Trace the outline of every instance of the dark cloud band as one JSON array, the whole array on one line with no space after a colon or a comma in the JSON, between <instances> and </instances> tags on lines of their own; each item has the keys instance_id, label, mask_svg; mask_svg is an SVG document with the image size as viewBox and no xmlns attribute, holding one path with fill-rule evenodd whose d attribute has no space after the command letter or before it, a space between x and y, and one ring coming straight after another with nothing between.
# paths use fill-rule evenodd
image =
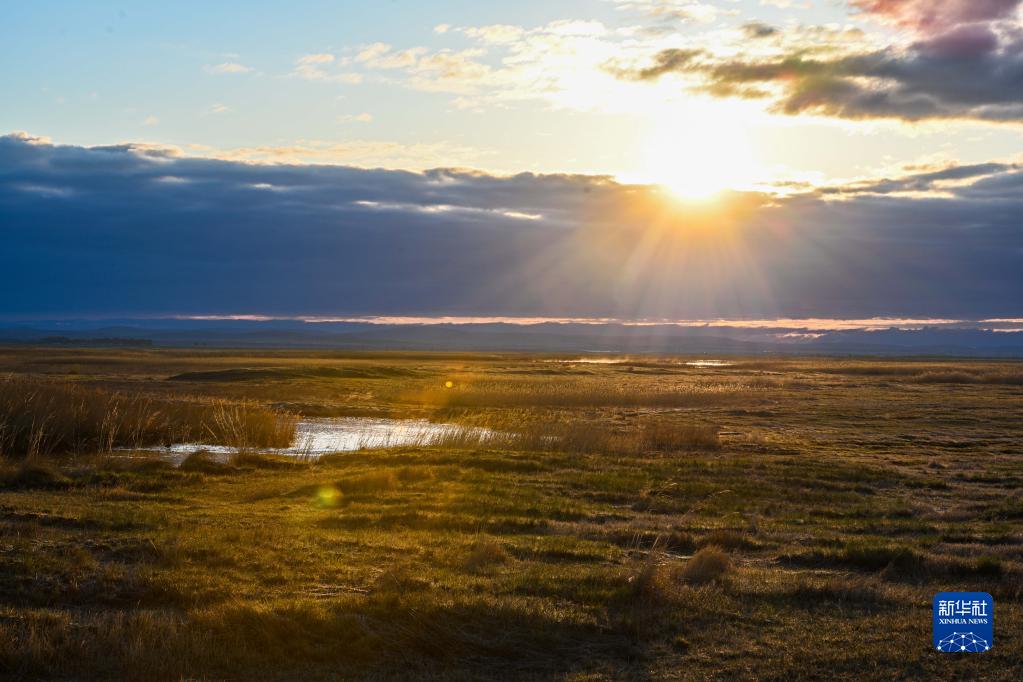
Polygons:
<instances>
[{"instance_id":1,"label":"dark cloud band","mask_svg":"<svg viewBox=\"0 0 1023 682\"><path fill-rule=\"evenodd\" d=\"M259 165L179 156L169 151L129 145L93 148L57 146L10 135L0 139L0 316L240 313L280 315L480 315L631 318L948 316L970 318L1023 316L1023 173L1011 164L984 164L918 172L901 178L816 190L788 198L751 194L733 194L714 206L684 206L651 187L618 184L604 177L523 174L504 178L468 171L436 170L423 173L305 165Z\"/></svg>"}]
</instances>

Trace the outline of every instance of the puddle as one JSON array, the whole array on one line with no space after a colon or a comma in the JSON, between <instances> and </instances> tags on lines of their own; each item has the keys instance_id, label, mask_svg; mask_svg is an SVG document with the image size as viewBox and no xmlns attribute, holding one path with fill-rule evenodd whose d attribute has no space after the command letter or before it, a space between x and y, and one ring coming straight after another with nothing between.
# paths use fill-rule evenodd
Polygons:
<instances>
[{"instance_id":1,"label":"puddle","mask_svg":"<svg viewBox=\"0 0 1023 682\"><path fill-rule=\"evenodd\" d=\"M278 449L258 449L253 452L315 459L327 454L365 449L394 447L408 445L427 446L439 443L449 437L464 436L484 440L496 434L488 429L466 427L454 424L433 423L426 420L402 420L352 417L336 418L306 419L297 423L295 439L291 447ZM235 447L195 443L184 443L147 450L162 454L166 460L179 465L187 456L199 450L207 451L215 460L224 461L239 451Z\"/></svg>"},{"instance_id":2,"label":"puddle","mask_svg":"<svg viewBox=\"0 0 1023 682\"><path fill-rule=\"evenodd\" d=\"M684 363L685 365L695 367L726 367L735 364L732 362L720 360L696 360L694 361L689 361Z\"/></svg>"}]
</instances>

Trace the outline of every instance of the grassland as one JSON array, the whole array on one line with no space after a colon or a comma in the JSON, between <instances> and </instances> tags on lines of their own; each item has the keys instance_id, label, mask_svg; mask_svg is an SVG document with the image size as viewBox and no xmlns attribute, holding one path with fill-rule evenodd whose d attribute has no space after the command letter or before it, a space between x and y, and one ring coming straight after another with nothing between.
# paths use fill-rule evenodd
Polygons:
<instances>
[{"instance_id":1,"label":"grassland","mask_svg":"<svg viewBox=\"0 0 1023 682\"><path fill-rule=\"evenodd\" d=\"M12 678L209 679L465 678L656 679L1020 679L1023 667L1023 364L985 361L734 358L728 367L695 367L678 358L633 358L619 364L553 362L561 358L515 355L271 353L0 348L0 372L22 382L155 405L218 405L256 415L413 417L488 427L517 437L340 454L312 462L245 453L226 465L197 456L178 468L152 458L128 459L88 439L47 456L9 450L0 470L0 672ZM930 646L931 599L938 590L989 591L996 599L996 642L992 652L962 656L937 653ZM175 412L182 423L203 423L208 411L193 407Z\"/></svg>"}]
</instances>

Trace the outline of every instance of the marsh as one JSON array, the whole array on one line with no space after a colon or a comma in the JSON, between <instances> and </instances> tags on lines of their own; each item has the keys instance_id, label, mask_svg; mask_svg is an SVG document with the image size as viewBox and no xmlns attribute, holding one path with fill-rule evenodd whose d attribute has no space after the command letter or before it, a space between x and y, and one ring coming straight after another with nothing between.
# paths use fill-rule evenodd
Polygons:
<instances>
[{"instance_id":1,"label":"marsh","mask_svg":"<svg viewBox=\"0 0 1023 682\"><path fill-rule=\"evenodd\" d=\"M325 679L423 676L617 679L798 678L808 670L826 670L832 679L863 679L864 660L887 677L962 676L1000 680L1019 663L1023 554L1020 444L1023 440L1023 365L1017 362L916 359L728 358L728 365L707 365L692 357L644 357L617 363L553 365L534 355L82 350L72 356L24 346L0 351L0 370L24 381L136 405L171 406L193 434L224 411L247 417L221 436L265 438L266 417L316 435L329 454L311 458L249 449L219 459L192 455L176 468L141 449L129 459L95 441L25 457L6 451L0 481L0 667L16 676L158 679L240 677ZM930 601L937 590L985 590L997 599L998 644L980 657L942 658L929 648ZM439 440L373 441L396 425ZM259 370L257 379L236 380L242 368Z\"/></svg>"}]
</instances>

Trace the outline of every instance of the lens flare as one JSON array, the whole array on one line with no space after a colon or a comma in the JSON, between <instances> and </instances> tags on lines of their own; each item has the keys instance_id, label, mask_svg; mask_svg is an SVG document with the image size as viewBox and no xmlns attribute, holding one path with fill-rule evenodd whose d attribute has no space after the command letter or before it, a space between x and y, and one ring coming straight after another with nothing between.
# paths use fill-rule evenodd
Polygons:
<instances>
[{"instance_id":1,"label":"lens flare","mask_svg":"<svg viewBox=\"0 0 1023 682\"><path fill-rule=\"evenodd\" d=\"M317 492L316 501L318 506L324 508L336 506L341 497L341 492L336 488L332 486L321 486Z\"/></svg>"}]
</instances>

